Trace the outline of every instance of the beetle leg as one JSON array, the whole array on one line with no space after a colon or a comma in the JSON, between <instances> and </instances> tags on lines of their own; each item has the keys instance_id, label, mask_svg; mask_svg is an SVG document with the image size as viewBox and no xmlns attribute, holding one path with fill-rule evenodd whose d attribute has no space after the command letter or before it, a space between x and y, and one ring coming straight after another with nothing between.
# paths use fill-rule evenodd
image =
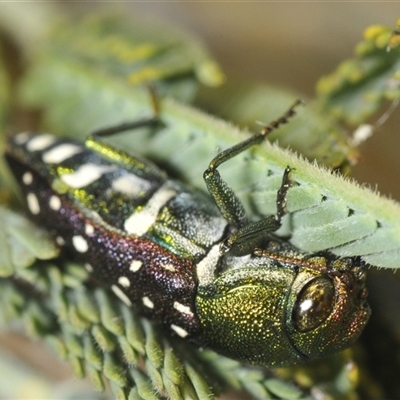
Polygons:
<instances>
[{"instance_id":1,"label":"beetle leg","mask_svg":"<svg viewBox=\"0 0 400 400\"><path fill-rule=\"evenodd\" d=\"M101 140L101 138L124 132L124 131L136 129L143 127L148 127L157 125L160 122L158 116L154 116L147 118L130 122L123 123L118 125L102 129L95 131L89 135L87 139L97 140Z\"/></svg>"},{"instance_id":2,"label":"beetle leg","mask_svg":"<svg viewBox=\"0 0 400 400\"><path fill-rule=\"evenodd\" d=\"M153 112L153 116L137 120L124 123L95 131L88 136L85 141L85 145L89 148L114 162L118 162L123 165L127 170L131 170L140 173L141 176L150 179L164 179L163 175L159 169L149 161L137 155L133 156L122 150L116 150L115 146L110 145L103 141L103 138L124 132L125 131L148 127L156 128L162 126L162 122L159 117L159 100L156 92L153 86L149 86L150 99Z\"/></svg>"},{"instance_id":3,"label":"beetle leg","mask_svg":"<svg viewBox=\"0 0 400 400\"><path fill-rule=\"evenodd\" d=\"M229 252L233 255L242 255L249 254L264 240L266 235L277 230L281 227L281 219L286 213L286 195L292 183L289 177L290 171L293 169L288 166L284 172L281 185L277 193L276 206L277 204L277 211L275 215L271 215L259 221L249 223L245 225L230 236L224 242L221 246L221 250L224 252Z\"/></svg>"},{"instance_id":4,"label":"beetle leg","mask_svg":"<svg viewBox=\"0 0 400 400\"><path fill-rule=\"evenodd\" d=\"M284 181L278 193L277 204L278 210L276 215L258 222L252 223L248 223L246 213L242 204L231 188L221 177L218 171L219 166L254 145L261 143L270 132L276 129L281 125L287 123L290 118L295 115L295 108L304 102L297 100L281 117L264 127L261 132L223 151L213 158L203 176L205 183L210 194L214 200L222 215L229 223L239 229L225 242L227 252L237 243L238 248L244 249L250 247L254 241L253 238L259 237L266 232L274 231L280 227L280 220L285 212L286 194L290 181L288 177L290 168L285 171L284 177Z\"/></svg>"}]
</instances>

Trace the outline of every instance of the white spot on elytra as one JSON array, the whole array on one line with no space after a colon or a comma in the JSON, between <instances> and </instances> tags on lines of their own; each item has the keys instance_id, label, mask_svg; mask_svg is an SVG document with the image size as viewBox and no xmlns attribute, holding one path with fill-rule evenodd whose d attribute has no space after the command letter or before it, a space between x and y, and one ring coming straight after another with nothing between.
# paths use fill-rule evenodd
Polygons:
<instances>
[{"instance_id":1,"label":"white spot on elytra","mask_svg":"<svg viewBox=\"0 0 400 400\"><path fill-rule=\"evenodd\" d=\"M93 234L95 230L94 231L94 227L90 224L86 223L85 226L85 233L88 235Z\"/></svg>"},{"instance_id":2,"label":"white spot on elytra","mask_svg":"<svg viewBox=\"0 0 400 400\"><path fill-rule=\"evenodd\" d=\"M171 329L175 331L180 337L185 338L188 334L188 332L184 329L176 325L172 324L171 325Z\"/></svg>"},{"instance_id":3,"label":"white spot on elytra","mask_svg":"<svg viewBox=\"0 0 400 400\"><path fill-rule=\"evenodd\" d=\"M27 146L27 150L30 151L38 151L46 149L46 148L55 143L57 139L53 136L49 134L40 134L42 135L35 136L28 142Z\"/></svg>"},{"instance_id":4,"label":"white spot on elytra","mask_svg":"<svg viewBox=\"0 0 400 400\"><path fill-rule=\"evenodd\" d=\"M94 182L100 178L104 174L116 170L117 166L104 166L93 164L85 164L80 166L77 170L71 173L61 175L60 179L69 186L76 189L84 187Z\"/></svg>"},{"instance_id":5,"label":"white spot on elytra","mask_svg":"<svg viewBox=\"0 0 400 400\"><path fill-rule=\"evenodd\" d=\"M130 265L129 270L133 272L137 272L143 265L143 262L139 260L133 260Z\"/></svg>"},{"instance_id":6,"label":"white spot on elytra","mask_svg":"<svg viewBox=\"0 0 400 400\"><path fill-rule=\"evenodd\" d=\"M30 185L33 181L33 176L31 172L25 172L22 177L22 180L25 185Z\"/></svg>"},{"instance_id":7,"label":"white spot on elytra","mask_svg":"<svg viewBox=\"0 0 400 400\"><path fill-rule=\"evenodd\" d=\"M173 305L174 308L180 312L185 314L192 315L193 315L193 313L190 308L189 306L186 306L176 301L175 301Z\"/></svg>"},{"instance_id":8,"label":"white spot on elytra","mask_svg":"<svg viewBox=\"0 0 400 400\"><path fill-rule=\"evenodd\" d=\"M171 264L161 264L161 267L166 270L173 272L177 271L176 270L176 268Z\"/></svg>"},{"instance_id":9,"label":"white spot on elytra","mask_svg":"<svg viewBox=\"0 0 400 400\"><path fill-rule=\"evenodd\" d=\"M127 296L118 286L114 285L112 285L111 288L113 291L121 301L123 301L126 305L131 306L132 304L130 300Z\"/></svg>"},{"instance_id":10,"label":"white spot on elytra","mask_svg":"<svg viewBox=\"0 0 400 400\"><path fill-rule=\"evenodd\" d=\"M89 247L87 242L82 236L78 235L74 236L73 235L72 241L73 245L77 251L83 253L87 251Z\"/></svg>"},{"instance_id":11,"label":"white spot on elytra","mask_svg":"<svg viewBox=\"0 0 400 400\"><path fill-rule=\"evenodd\" d=\"M154 308L154 303L149 299L150 298L146 296L142 298L142 301L145 306L152 309Z\"/></svg>"},{"instance_id":12,"label":"white spot on elytra","mask_svg":"<svg viewBox=\"0 0 400 400\"><path fill-rule=\"evenodd\" d=\"M118 283L122 286L126 288L130 287L130 283L129 279L125 276L122 276L118 278Z\"/></svg>"},{"instance_id":13,"label":"white spot on elytra","mask_svg":"<svg viewBox=\"0 0 400 400\"><path fill-rule=\"evenodd\" d=\"M140 210L133 213L129 218L125 220L124 227L127 232L134 235L140 236L147 232L154 223L158 215L160 210L166 203L169 200L175 196L176 192L173 190L162 185L154 194L145 206Z\"/></svg>"},{"instance_id":14,"label":"white spot on elytra","mask_svg":"<svg viewBox=\"0 0 400 400\"><path fill-rule=\"evenodd\" d=\"M28 193L27 196L27 201L28 207L32 214L36 215L39 214L40 210L40 206L37 198L35 194L31 193Z\"/></svg>"},{"instance_id":15,"label":"white spot on elytra","mask_svg":"<svg viewBox=\"0 0 400 400\"><path fill-rule=\"evenodd\" d=\"M81 146L68 143L60 144L60 145L49 150L43 154L42 159L45 163L54 164L58 164L75 155L82 152L85 149Z\"/></svg>"},{"instance_id":16,"label":"white spot on elytra","mask_svg":"<svg viewBox=\"0 0 400 400\"><path fill-rule=\"evenodd\" d=\"M27 142L28 140L31 136L28 132L22 132L18 134L14 137L14 142L17 144L21 145Z\"/></svg>"},{"instance_id":17,"label":"white spot on elytra","mask_svg":"<svg viewBox=\"0 0 400 400\"><path fill-rule=\"evenodd\" d=\"M87 271L91 273L94 270L91 264L87 263L85 263L84 266Z\"/></svg>"},{"instance_id":18,"label":"white spot on elytra","mask_svg":"<svg viewBox=\"0 0 400 400\"><path fill-rule=\"evenodd\" d=\"M56 211L60 209L61 207L61 201L59 197L55 195L52 195L49 200L49 205L52 210Z\"/></svg>"},{"instance_id":19,"label":"white spot on elytra","mask_svg":"<svg viewBox=\"0 0 400 400\"><path fill-rule=\"evenodd\" d=\"M63 246L65 243L64 239L60 236L57 236L56 238L56 242L59 246Z\"/></svg>"}]
</instances>

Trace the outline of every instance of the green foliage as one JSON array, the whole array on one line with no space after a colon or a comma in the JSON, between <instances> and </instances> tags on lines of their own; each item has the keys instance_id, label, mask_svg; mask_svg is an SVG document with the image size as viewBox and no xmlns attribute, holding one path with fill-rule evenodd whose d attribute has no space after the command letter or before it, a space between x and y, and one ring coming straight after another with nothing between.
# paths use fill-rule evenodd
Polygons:
<instances>
[{"instance_id":1,"label":"green foliage","mask_svg":"<svg viewBox=\"0 0 400 400\"><path fill-rule=\"evenodd\" d=\"M366 29L364 33L364 40L356 46L354 57L341 63L335 72L319 80L317 88L324 109L329 111L335 118L354 126L362 123L368 118L378 111L384 99L391 101L400 99L400 47L396 45L396 35L390 27L376 25Z\"/></svg>"},{"instance_id":2,"label":"green foliage","mask_svg":"<svg viewBox=\"0 0 400 400\"><path fill-rule=\"evenodd\" d=\"M224 177L240 196L247 209L258 216L275 213L276 191L280 184L284 168L289 165L295 169L290 177L297 183L288 193L288 209L291 213L291 232L293 244L305 251L317 251L328 249L335 253L350 256L362 256L367 262L380 267L397 268L399 264L397 253L400 246L400 209L399 205L326 170L313 165L291 153L267 142L221 167ZM22 86L22 98L31 105L45 109L46 125L48 130L83 138L93 129L110 125L126 120L151 116L152 112L147 94L133 94L123 85L118 85L72 61L68 63L47 58L38 62ZM204 190L203 173L217 148L225 148L243 139L245 134L227 123L212 118L196 110L169 99L162 99L160 117L164 124L163 130L156 132L144 130L121 135L121 139L112 139L113 143L133 152L144 155L173 171L183 180ZM286 130L292 129L290 123Z\"/></svg>"},{"instance_id":3,"label":"green foliage","mask_svg":"<svg viewBox=\"0 0 400 400\"><path fill-rule=\"evenodd\" d=\"M72 24L68 21L59 24L50 32L45 43L45 50L41 49L41 56L57 59L61 63L68 63L73 62L89 70L95 70L111 81L123 83L132 92L135 88L149 84L155 84L161 96L165 95L172 96L181 100L190 100L193 96L199 83L210 86L218 86L223 82L224 76L216 63L210 57L206 50L198 40L169 26L158 25L151 21L144 20L134 22L114 16L97 16L93 15L76 24Z\"/></svg>"},{"instance_id":4,"label":"green foliage","mask_svg":"<svg viewBox=\"0 0 400 400\"><path fill-rule=\"evenodd\" d=\"M0 207L0 223L3 228L0 230L0 238L2 245L2 250L0 253L0 276L5 277L12 276L15 272L16 268L29 266L37 259L50 259L58 256L58 250L53 242L49 238L48 233L37 227L22 216L14 213L4 207Z\"/></svg>"},{"instance_id":5,"label":"green foliage","mask_svg":"<svg viewBox=\"0 0 400 400\"><path fill-rule=\"evenodd\" d=\"M281 148L288 148L302 155L311 161L317 160L319 164L334 169L339 169L345 172L348 167L355 164L359 156L358 151L341 128L335 123L334 119L321 112L320 108L316 102L306 100L306 107L289 124L270 134L267 140L278 143ZM233 122L241 127L248 127L253 133L258 133L261 128L260 122L267 124L278 116L297 98L304 99L302 95L261 83L248 83L234 80L228 82L220 88L202 88L196 101L196 105L226 120Z\"/></svg>"}]
</instances>

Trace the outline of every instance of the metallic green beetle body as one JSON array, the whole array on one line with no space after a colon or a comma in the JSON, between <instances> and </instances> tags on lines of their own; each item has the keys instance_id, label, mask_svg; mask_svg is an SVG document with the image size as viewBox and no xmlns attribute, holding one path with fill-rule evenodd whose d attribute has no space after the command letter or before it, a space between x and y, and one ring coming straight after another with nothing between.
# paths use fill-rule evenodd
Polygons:
<instances>
[{"instance_id":1,"label":"metallic green beetle body","mask_svg":"<svg viewBox=\"0 0 400 400\"><path fill-rule=\"evenodd\" d=\"M358 258L337 258L329 253L313 254L303 253L270 234L280 227L280 221L285 212L286 194L290 187L290 167L286 169L277 197L277 214L256 222L249 222L239 200L219 175L217 167L247 148L262 141L268 132L287 120L293 113L293 107L285 115L267 127L259 134L221 153L210 162L204 178L211 197L182 183L167 179L164 174L148 160L130 155L102 142L99 137L145 124L141 122L93 134L84 145L70 140L60 140L45 134L34 135L20 134L8 139L6 160L20 185L32 214L53 233L57 241L111 287L114 292L128 305L135 304L144 314L157 319L175 334L216 350L225 355L251 363L266 366L285 366L336 353L354 342L367 322L370 313L366 298L364 266Z\"/></svg>"},{"instance_id":2,"label":"metallic green beetle body","mask_svg":"<svg viewBox=\"0 0 400 400\"><path fill-rule=\"evenodd\" d=\"M208 287L198 289L197 309L208 342L212 342L212 347L232 357L243 359L262 366L268 360L268 366L282 366L293 365L339 352L357 339L369 316L370 311L365 301L366 292L364 286L365 279L364 266L353 259L337 259L329 254L314 256L298 253L286 243L275 243L273 247L280 246L279 259L272 253L264 252L264 256L273 260L269 265L264 258L254 258L244 268L234 269L220 276ZM290 258L282 259L282 254L288 254Z\"/></svg>"}]
</instances>

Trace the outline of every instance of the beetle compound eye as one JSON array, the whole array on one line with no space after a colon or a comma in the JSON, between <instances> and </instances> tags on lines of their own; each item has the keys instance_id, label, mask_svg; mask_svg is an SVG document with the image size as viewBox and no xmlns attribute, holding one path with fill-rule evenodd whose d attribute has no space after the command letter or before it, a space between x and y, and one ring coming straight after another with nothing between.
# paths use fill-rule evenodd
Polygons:
<instances>
[{"instance_id":1,"label":"beetle compound eye","mask_svg":"<svg viewBox=\"0 0 400 400\"><path fill-rule=\"evenodd\" d=\"M334 303L335 290L333 284L329 279L323 278L316 278L304 286L297 298L297 300L294 307L292 316L295 328L301 332L306 332L316 328L325 321L332 311Z\"/></svg>"}]
</instances>

